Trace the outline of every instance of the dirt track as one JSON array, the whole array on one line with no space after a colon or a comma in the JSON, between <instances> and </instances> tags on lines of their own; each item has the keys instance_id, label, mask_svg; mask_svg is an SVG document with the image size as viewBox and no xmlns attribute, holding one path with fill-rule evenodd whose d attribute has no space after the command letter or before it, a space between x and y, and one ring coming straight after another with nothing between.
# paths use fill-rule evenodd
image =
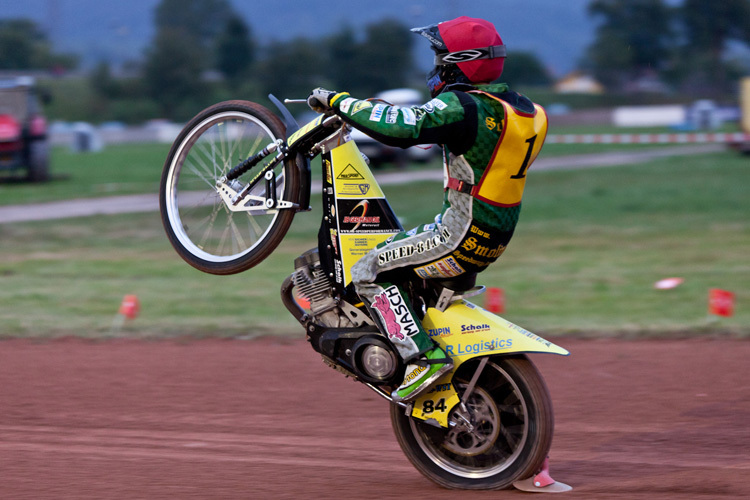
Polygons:
<instances>
[{"instance_id":1,"label":"dirt track","mask_svg":"<svg viewBox=\"0 0 750 500\"><path fill-rule=\"evenodd\" d=\"M40 342L17 340L0 342L0 497L4 499L58 499L399 498L529 498L519 491L458 493L436 487L418 474L403 456L390 430L387 403L366 389L324 366L309 346L302 340L102 341L66 340ZM574 353L569 357L538 355L532 357L545 376L555 404L557 428L551 454L552 476L575 487L561 498L590 499L615 498L629 499L744 498L750 497L750 386L747 382L750 342L730 340L635 341L556 339Z\"/></svg>"}]
</instances>

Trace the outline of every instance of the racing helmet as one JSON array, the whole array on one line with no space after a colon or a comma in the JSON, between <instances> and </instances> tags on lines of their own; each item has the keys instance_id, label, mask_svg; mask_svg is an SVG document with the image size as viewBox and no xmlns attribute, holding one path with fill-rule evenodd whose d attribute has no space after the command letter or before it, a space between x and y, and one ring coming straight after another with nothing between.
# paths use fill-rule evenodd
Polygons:
<instances>
[{"instance_id":1,"label":"racing helmet","mask_svg":"<svg viewBox=\"0 0 750 500\"><path fill-rule=\"evenodd\" d=\"M421 35L429 41L435 54L435 68L428 74L427 81L432 97L438 95L446 85L454 83L489 83L499 78L503 70L507 50L493 24L485 20L463 16L455 19L420 28L413 28L411 31Z\"/></svg>"}]
</instances>

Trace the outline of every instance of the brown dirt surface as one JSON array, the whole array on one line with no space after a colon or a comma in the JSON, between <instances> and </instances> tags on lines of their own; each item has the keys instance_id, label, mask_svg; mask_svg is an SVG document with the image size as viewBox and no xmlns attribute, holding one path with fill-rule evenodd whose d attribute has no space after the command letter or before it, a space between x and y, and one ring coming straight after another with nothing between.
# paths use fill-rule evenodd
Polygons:
<instances>
[{"instance_id":1,"label":"brown dirt surface","mask_svg":"<svg viewBox=\"0 0 750 500\"><path fill-rule=\"evenodd\" d=\"M305 341L284 339L160 341L63 339L47 341L9 340L0 342L0 499L109 499L422 498L441 499L528 498L530 494L512 490L497 492L456 492L440 488L422 477L405 459L390 429L387 403L368 389L328 369ZM572 356L531 355L547 381L555 406L556 432L550 457L552 476L575 488L561 499L733 499L750 497L750 390L749 377L750 341L723 339L660 340L554 340L571 351Z\"/></svg>"}]
</instances>

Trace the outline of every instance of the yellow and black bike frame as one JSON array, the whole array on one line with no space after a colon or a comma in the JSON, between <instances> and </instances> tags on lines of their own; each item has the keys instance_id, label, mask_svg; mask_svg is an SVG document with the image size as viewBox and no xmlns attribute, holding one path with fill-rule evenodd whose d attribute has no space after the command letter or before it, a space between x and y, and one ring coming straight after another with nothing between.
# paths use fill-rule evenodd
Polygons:
<instances>
[{"instance_id":1,"label":"yellow and black bike frame","mask_svg":"<svg viewBox=\"0 0 750 500\"><path fill-rule=\"evenodd\" d=\"M343 297L352 295L350 268L365 254L377 245L403 229L369 167L353 141L347 139L341 134L338 141L327 141L321 155L323 174L322 178L323 218L318 236L318 251L323 268L336 284ZM454 361L454 369L436 381L433 389L407 405L412 417L430 422L441 427L448 427L450 412L461 401L452 377L464 363L478 358L525 353L542 353L569 355L568 351L460 297L454 298L441 307L429 307L423 319L423 327ZM377 328L366 328L359 332L331 329L314 332L312 325L307 332L315 335L314 347L326 357L333 356L334 345L340 337L377 337ZM290 134L287 142L289 146L311 134L329 117L322 116ZM351 371L344 365L345 372Z\"/></svg>"}]
</instances>

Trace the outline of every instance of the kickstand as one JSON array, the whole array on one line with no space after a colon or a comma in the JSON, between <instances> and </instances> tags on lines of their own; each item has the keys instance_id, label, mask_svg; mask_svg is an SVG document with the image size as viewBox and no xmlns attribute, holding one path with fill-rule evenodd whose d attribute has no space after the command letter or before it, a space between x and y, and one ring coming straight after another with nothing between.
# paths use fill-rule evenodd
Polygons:
<instances>
[{"instance_id":1,"label":"kickstand","mask_svg":"<svg viewBox=\"0 0 750 500\"><path fill-rule=\"evenodd\" d=\"M514 482L513 486L521 491L539 493L559 493L571 491L572 487L566 484L556 481L550 476L549 469L549 457L547 457L544 462L540 471L535 475L526 479Z\"/></svg>"}]
</instances>

